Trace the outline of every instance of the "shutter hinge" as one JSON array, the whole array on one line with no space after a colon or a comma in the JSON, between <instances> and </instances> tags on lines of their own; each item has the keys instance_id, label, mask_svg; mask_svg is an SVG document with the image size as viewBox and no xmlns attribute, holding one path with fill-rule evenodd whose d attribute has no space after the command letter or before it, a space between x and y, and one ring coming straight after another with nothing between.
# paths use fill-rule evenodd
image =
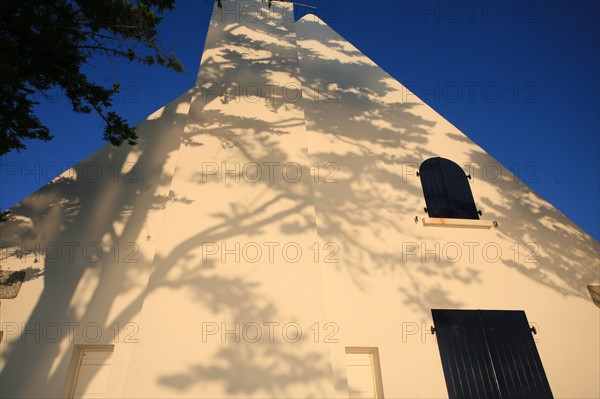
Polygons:
<instances>
[{"instance_id":1,"label":"shutter hinge","mask_svg":"<svg viewBox=\"0 0 600 399\"><path fill-rule=\"evenodd\" d=\"M417 170L416 175L418 178L420 175L420 174Z\"/></svg>"},{"instance_id":2,"label":"shutter hinge","mask_svg":"<svg viewBox=\"0 0 600 399\"><path fill-rule=\"evenodd\" d=\"M482 211L480 210L478 210L477 213L481 216L482 215Z\"/></svg>"},{"instance_id":3,"label":"shutter hinge","mask_svg":"<svg viewBox=\"0 0 600 399\"><path fill-rule=\"evenodd\" d=\"M424 211L426 214L428 211L428 210L425 206Z\"/></svg>"},{"instance_id":4,"label":"shutter hinge","mask_svg":"<svg viewBox=\"0 0 600 399\"><path fill-rule=\"evenodd\" d=\"M433 336L436 332L436 330L434 326L431 326L430 331L431 329L431 333Z\"/></svg>"},{"instance_id":5,"label":"shutter hinge","mask_svg":"<svg viewBox=\"0 0 600 399\"><path fill-rule=\"evenodd\" d=\"M472 179L471 175L469 173L466 177L470 180Z\"/></svg>"},{"instance_id":6,"label":"shutter hinge","mask_svg":"<svg viewBox=\"0 0 600 399\"><path fill-rule=\"evenodd\" d=\"M416 223L418 223L418 216L415 216L414 221Z\"/></svg>"},{"instance_id":7,"label":"shutter hinge","mask_svg":"<svg viewBox=\"0 0 600 399\"><path fill-rule=\"evenodd\" d=\"M536 330L535 326L530 326L530 330L534 335L537 334L537 328Z\"/></svg>"}]
</instances>

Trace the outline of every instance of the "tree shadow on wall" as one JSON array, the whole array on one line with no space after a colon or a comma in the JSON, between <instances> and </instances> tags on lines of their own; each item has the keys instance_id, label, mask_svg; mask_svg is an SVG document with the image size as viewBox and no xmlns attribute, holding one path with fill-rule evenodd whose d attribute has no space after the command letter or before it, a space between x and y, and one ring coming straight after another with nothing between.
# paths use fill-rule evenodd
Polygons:
<instances>
[{"instance_id":1,"label":"tree shadow on wall","mask_svg":"<svg viewBox=\"0 0 600 399\"><path fill-rule=\"evenodd\" d=\"M500 203L487 197L481 198L480 203L490 210L490 216L497 220L499 224L498 234L508 241L519 244L522 248L517 260L507 259L503 261L504 265L514 269L531 279L565 296L571 296L589 299L587 285L598 281L600 277L600 246L595 240L572 222L556 208L542 198L533 190L503 166L500 175L487 183L483 175L476 176L480 181L494 186L501 199ZM483 153L473 151L470 156L474 163L485 166L491 163L499 164L489 156ZM532 179L543 178L535 175Z\"/></svg>"}]
</instances>

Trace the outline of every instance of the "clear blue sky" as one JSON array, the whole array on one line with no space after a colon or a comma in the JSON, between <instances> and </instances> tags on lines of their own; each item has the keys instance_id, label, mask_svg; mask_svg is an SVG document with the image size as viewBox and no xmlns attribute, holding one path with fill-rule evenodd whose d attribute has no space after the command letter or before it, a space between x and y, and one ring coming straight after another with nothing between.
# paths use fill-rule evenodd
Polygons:
<instances>
[{"instance_id":1,"label":"clear blue sky","mask_svg":"<svg viewBox=\"0 0 600 399\"><path fill-rule=\"evenodd\" d=\"M600 231L600 1L407 1L297 0L301 3L319 5L318 15L333 28L502 163L517 173L538 193L598 240ZM115 69L124 92L116 101L116 110L134 124L193 85L207 32L212 0L177 0L175 12L167 14L159 30L162 42L179 56L189 73L179 75L156 66L151 68L120 62L113 66L101 62L88 70L95 80L109 84L115 81ZM62 171L104 145L99 118L93 115L74 115L61 92L54 91L50 100L40 98L39 115L56 137L51 143L31 142L26 151L4 155L0 172L0 208L5 210Z\"/></svg>"}]
</instances>

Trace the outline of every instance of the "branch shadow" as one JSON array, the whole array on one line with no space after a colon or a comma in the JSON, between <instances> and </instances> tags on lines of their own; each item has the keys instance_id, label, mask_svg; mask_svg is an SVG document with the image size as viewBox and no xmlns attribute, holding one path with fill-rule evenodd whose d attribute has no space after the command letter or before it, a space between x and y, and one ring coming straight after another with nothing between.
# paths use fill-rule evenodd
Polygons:
<instances>
[{"instance_id":1,"label":"branch shadow","mask_svg":"<svg viewBox=\"0 0 600 399\"><path fill-rule=\"evenodd\" d=\"M424 104L403 101L401 85L341 39L332 38L326 26L313 30L313 37L295 36L293 24L212 22L196 86L139 125L139 143L137 147L104 148L15 206L1 233L1 255L8 264L29 267L33 282L43 281L43 288L24 326L28 331L56 322L97 323L105 328L118 322L121 327L136 319L146 298L159 289L185 291L202 310L238 322L281 320L284 316L275 296L265 295L256 279L226 274L217 262L198 262L198 252L203 243L255 237L291 238L316 230L321 240L340 244L339 261L333 266L347 273L358 288L368 292L368 279L374 274L401 271L405 279L398 287L405 305L427 318L432 305L457 309L462 304L459 298L439 284L424 285L418 282L432 276L466 285L481 283L479 272L472 267L458 271L451 262L408 264L397 247L398 240L414 233L404 222L411 219L422 201L421 185L406 181L406 164L418 165L425 159L439 154L428 148L437 122L421 113ZM307 348L307 340L290 345L268 342L223 345L215 353L187 367L176 368L157 377L155 383L181 395L203 383L220 384L227 394L289 396L295 387L331 378L329 357ZM479 199L502 224L500 234L508 240L527 241L531 235L544 241L539 266L529 269L518 263L503 263L565 295L581 296L595 274L597 262L585 254L599 252L584 233L572 228L564 216L540 199L502 179L496 189L506 193L502 206L485 197ZM304 173L312 165L330 174L306 177L292 184L281 178L252 182L241 168L228 177L247 190L243 197L222 198L226 211L208 213L203 198L171 190L175 156L178 151L204 151L209 148L221 151L203 162L220 162L233 153L236 162L262 164L272 162L283 164L302 159ZM13 396L36 396L40 388L17 384L21 378L46 382L44 392L61 392L70 360L62 345L71 343L66 335L58 342L45 341L35 345L15 340L3 345L3 392ZM184 206L192 216L196 211L213 221L165 252L155 253L163 216L172 206ZM50 243L97 243L102 252L94 262L78 250L72 259L53 261L49 253L39 254L43 268L32 265L37 242L48 249ZM225 185L220 176L203 171L187 176L192 184L203 185L206 198ZM126 263L124 253L115 259L114 245L138 244L137 263ZM309 144L285 144L306 128ZM310 394L315 397L328 395L326 384L317 384ZM249 95L241 81L266 89ZM483 162L489 160L473 151L469 158ZM364 84L356 84L353 76L365 76ZM501 220L528 220L523 224L505 223ZM112 336L106 335L97 343L110 343ZM462 141L460 134L448 133L449 138ZM191 103L189 114L180 110ZM536 209L533 221L529 210ZM298 51L299 59L289 55Z\"/></svg>"}]
</instances>

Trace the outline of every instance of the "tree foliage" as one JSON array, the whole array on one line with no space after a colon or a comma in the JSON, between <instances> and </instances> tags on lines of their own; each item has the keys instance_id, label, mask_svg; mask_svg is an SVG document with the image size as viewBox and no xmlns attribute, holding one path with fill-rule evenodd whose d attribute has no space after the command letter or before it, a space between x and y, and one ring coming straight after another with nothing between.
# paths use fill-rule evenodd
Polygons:
<instances>
[{"instance_id":1,"label":"tree foliage","mask_svg":"<svg viewBox=\"0 0 600 399\"><path fill-rule=\"evenodd\" d=\"M222 0L217 0L217 5L219 9L222 9L223 7ZM268 3L269 8L270 8L272 4L272 0L261 0L261 2L263 2L267 1ZM285 0L280 0L283 1L287 1Z\"/></svg>"},{"instance_id":2,"label":"tree foliage","mask_svg":"<svg viewBox=\"0 0 600 399\"><path fill-rule=\"evenodd\" d=\"M90 81L82 71L82 67L102 58L112 60L119 58L148 65L158 64L179 72L184 72L184 68L174 54L167 54L161 49L157 29L163 12L173 9L176 0L1 0L0 5L0 156L12 150L25 149L24 139L51 140L49 129L35 115L33 108L36 103L34 95L40 93L45 94L52 86L61 88L77 113L97 112L105 122L104 139L117 146L124 143L135 144L137 139L135 128L130 126L122 117L112 110L112 96L120 90L118 80L109 88Z\"/></svg>"}]
</instances>

